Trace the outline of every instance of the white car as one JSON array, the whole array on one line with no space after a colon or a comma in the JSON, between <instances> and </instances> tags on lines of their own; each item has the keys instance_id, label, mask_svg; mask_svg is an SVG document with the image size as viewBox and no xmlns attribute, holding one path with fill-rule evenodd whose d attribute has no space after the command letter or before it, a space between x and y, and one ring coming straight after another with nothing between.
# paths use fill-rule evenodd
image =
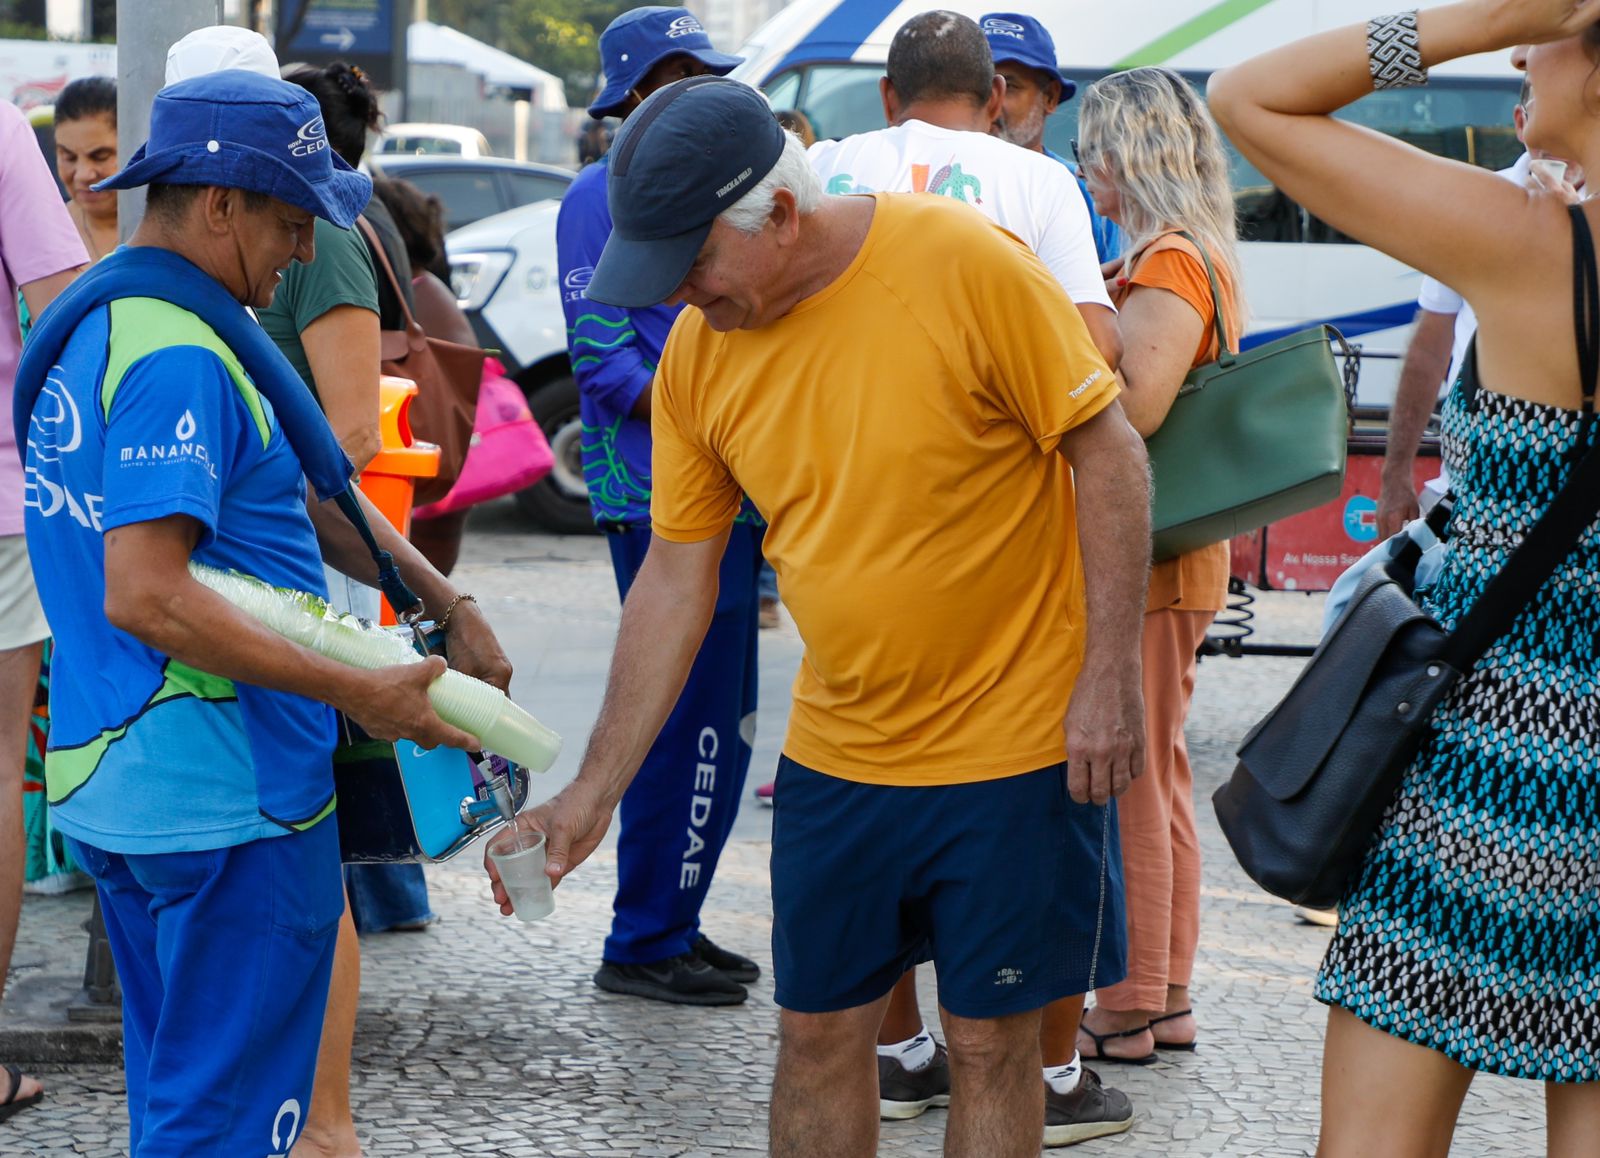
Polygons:
<instances>
[{"instance_id":1,"label":"white car","mask_svg":"<svg viewBox=\"0 0 1600 1158\"><path fill-rule=\"evenodd\" d=\"M490 157L493 153L482 131L466 126L436 123L401 123L386 125L373 150L376 154L403 154L448 155L466 157Z\"/></svg>"},{"instance_id":2,"label":"white car","mask_svg":"<svg viewBox=\"0 0 1600 1158\"><path fill-rule=\"evenodd\" d=\"M520 508L549 530L565 533L594 533L580 455L582 429L578 391L568 360L565 319L559 294L556 238L557 201L546 201L488 217L448 234L447 248L455 291L482 344L503 362L528 399L530 408L549 440L556 461L550 476L515 496Z\"/></svg>"}]
</instances>

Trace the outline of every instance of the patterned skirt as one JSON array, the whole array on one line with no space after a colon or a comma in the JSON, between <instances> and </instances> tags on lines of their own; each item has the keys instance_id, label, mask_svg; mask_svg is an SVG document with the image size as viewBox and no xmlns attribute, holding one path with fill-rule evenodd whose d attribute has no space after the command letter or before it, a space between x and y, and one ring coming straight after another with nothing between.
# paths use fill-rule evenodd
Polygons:
<instances>
[{"instance_id":1,"label":"patterned skirt","mask_svg":"<svg viewBox=\"0 0 1600 1158\"><path fill-rule=\"evenodd\" d=\"M1502 1075L1559 1082L1600 1081L1600 651L1600 533L1592 526L1563 568L1439 708L1428 742L1410 768L1342 905L1340 924L1317 979L1315 995L1385 1032L1443 1053L1469 1068ZM1445 412L1445 453L1458 497L1445 573L1421 601L1448 627L1466 610L1560 487L1581 437L1576 414L1486 393L1462 400L1459 386Z\"/></svg>"}]
</instances>

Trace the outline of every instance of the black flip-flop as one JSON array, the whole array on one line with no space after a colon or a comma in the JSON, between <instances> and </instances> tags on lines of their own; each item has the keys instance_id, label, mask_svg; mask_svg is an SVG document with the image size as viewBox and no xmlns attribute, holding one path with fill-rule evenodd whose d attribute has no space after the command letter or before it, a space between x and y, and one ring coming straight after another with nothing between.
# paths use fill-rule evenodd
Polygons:
<instances>
[{"instance_id":1,"label":"black flip-flop","mask_svg":"<svg viewBox=\"0 0 1600 1158\"><path fill-rule=\"evenodd\" d=\"M1155 1039L1155 1047L1158 1050L1193 1052L1197 1049L1195 1040L1181 1043L1170 1043ZM1181 1017L1192 1015L1192 1009L1186 1009L1151 1018L1149 1023L1152 1027L1156 1024Z\"/></svg>"},{"instance_id":2,"label":"black flip-flop","mask_svg":"<svg viewBox=\"0 0 1600 1158\"><path fill-rule=\"evenodd\" d=\"M1079 1031L1093 1039L1096 1051L1094 1056L1083 1055L1081 1060L1085 1062L1103 1062L1141 1066L1151 1065L1159 1061L1158 1055L1154 1052L1141 1056L1121 1056L1108 1054L1105 1050L1105 1041L1112 1039L1138 1036L1149 1030L1149 1024L1122 1031L1099 1034L1089 1029L1080 1022Z\"/></svg>"},{"instance_id":3,"label":"black flip-flop","mask_svg":"<svg viewBox=\"0 0 1600 1158\"><path fill-rule=\"evenodd\" d=\"M23 1076L22 1072L16 1065L7 1063L2 1067L9 1078L9 1086L5 1100L0 1103L0 1122L5 1121L18 1112L36 1104L43 1098L43 1090L27 1098L17 1098L17 1094L21 1087Z\"/></svg>"}]
</instances>

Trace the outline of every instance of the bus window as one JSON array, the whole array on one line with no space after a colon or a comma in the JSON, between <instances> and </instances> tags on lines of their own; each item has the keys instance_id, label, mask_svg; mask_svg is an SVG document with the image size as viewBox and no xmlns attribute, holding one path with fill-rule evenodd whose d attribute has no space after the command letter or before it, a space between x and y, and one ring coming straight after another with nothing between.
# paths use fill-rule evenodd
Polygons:
<instances>
[{"instance_id":1,"label":"bus window","mask_svg":"<svg viewBox=\"0 0 1600 1158\"><path fill-rule=\"evenodd\" d=\"M879 67L850 65L836 66L822 65L808 69L799 108L808 116L818 140L835 139L886 126L878 82L883 70Z\"/></svg>"},{"instance_id":2,"label":"bus window","mask_svg":"<svg viewBox=\"0 0 1600 1158\"><path fill-rule=\"evenodd\" d=\"M1424 88L1380 91L1367 96L1336 114L1340 119L1380 131L1434 154L1496 171L1512 164L1523 151L1511 120L1517 97L1515 83L1440 79ZM1311 215L1276 188L1229 145L1241 240L1354 244L1354 240Z\"/></svg>"},{"instance_id":3,"label":"bus window","mask_svg":"<svg viewBox=\"0 0 1600 1158\"><path fill-rule=\"evenodd\" d=\"M764 91L773 109L779 111L794 109L798 102L802 74L798 71L788 71L764 86Z\"/></svg>"},{"instance_id":4,"label":"bus window","mask_svg":"<svg viewBox=\"0 0 1600 1158\"><path fill-rule=\"evenodd\" d=\"M1510 166L1522 152L1511 121L1518 93L1515 81L1441 78L1423 88L1387 90L1369 95L1337 114L1343 120L1373 128L1435 154L1493 170ZM859 64L820 64L788 71L766 87L776 109L797 106L809 116L819 139L838 138L884 126L878 83L882 66ZM1241 241L1352 243L1351 239L1307 213L1275 187L1230 145L1231 175L1237 205ZM1059 156L1070 157L1070 141L1078 136L1078 115L1082 91L1097 78L1094 72L1074 70L1067 73L1078 83L1080 95L1062 105L1046 123L1045 146ZM1205 74L1186 74L1188 79L1204 91Z\"/></svg>"},{"instance_id":5,"label":"bus window","mask_svg":"<svg viewBox=\"0 0 1600 1158\"><path fill-rule=\"evenodd\" d=\"M1336 114L1342 119L1381 131L1435 154L1494 170L1510 166L1522 152L1511 120L1518 93L1514 82L1440 78L1424 88L1384 91L1371 94ZM1305 211L1270 183L1265 176L1229 144L1232 182L1238 214L1240 240L1256 241L1354 244L1353 240ZM1077 132L1079 98L1067 103L1047 122L1046 146L1064 156ZM1080 93L1095 77L1085 74L1077 77ZM1190 74L1187 78L1204 91L1205 76Z\"/></svg>"}]
</instances>

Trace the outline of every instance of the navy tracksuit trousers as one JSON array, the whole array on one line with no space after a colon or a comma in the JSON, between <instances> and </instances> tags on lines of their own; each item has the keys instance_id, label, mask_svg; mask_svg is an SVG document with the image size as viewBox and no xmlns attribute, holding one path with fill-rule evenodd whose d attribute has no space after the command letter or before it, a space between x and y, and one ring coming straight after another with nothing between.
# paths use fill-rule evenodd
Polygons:
<instances>
[{"instance_id":1,"label":"navy tracksuit trousers","mask_svg":"<svg viewBox=\"0 0 1600 1158\"><path fill-rule=\"evenodd\" d=\"M675 707L619 805L618 882L612 930L604 946L604 959L625 964L647 964L688 952L699 933L699 912L736 816L752 752L757 704L758 585L764 527L735 524L721 564L719 594L712 622ZM620 595L625 599L652 539L647 527L620 530L607 536Z\"/></svg>"}]
</instances>

